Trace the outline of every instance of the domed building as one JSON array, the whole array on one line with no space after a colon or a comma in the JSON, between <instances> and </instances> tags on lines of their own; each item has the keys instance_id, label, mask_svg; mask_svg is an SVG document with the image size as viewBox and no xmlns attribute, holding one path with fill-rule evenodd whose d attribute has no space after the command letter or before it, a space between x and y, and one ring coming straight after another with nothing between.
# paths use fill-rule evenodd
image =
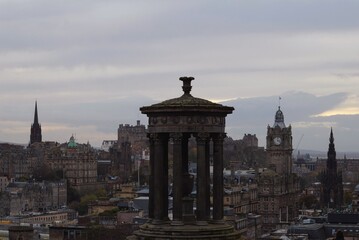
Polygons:
<instances>
[{"instance_id":1,"label":"domed building","mask_svg":"<svg viewBox=\"0 0 359 240\"><path fill-rule=\"evenodd\" d=\"M91 146L89 143L85 144L80 144L76 142L74 136L71 136L68 142L61 144L50 149L47 153L46 160L47 162L53 170L60 170L63 172L63 176L68 180L71 185L79 190L91 189L93 187L97 184L97 166L95 150Z\"/></svg>"}]
</instances>

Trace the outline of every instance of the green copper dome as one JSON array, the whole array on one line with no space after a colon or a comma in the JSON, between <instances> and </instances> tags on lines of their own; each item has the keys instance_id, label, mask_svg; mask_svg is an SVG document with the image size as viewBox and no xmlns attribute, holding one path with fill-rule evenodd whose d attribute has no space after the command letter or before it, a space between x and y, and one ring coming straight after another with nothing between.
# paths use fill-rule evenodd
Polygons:
<instances>
[{"instance_id":1,"label":"green copper dome","mask_svg":"<svg viewBox=\"0 0 359 240\"><path fill-rule=\"evenodd\" d=\"M74 135L72 135L68 143L68 148L76 148L77 147L77 143L75 142L75 138L72 136Z\"/></svg>"}]
</instances>

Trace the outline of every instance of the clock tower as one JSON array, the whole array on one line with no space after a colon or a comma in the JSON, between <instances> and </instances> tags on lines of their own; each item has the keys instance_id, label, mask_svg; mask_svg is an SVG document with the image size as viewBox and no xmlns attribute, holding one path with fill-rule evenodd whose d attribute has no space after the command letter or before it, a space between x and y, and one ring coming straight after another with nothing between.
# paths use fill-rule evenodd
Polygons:
<instances>
[{"instance_id":1,"label":"clock tower","mask_svg":"<svg viewBox=\"0 0 359 240\"><path fill-rule=\"evenodd\" d=\"M284 120L284 115L279 106L277 111L275 115L275 121L273 126L271 128L268 124L267 130L266 145L267 159L271 168L278 174L292 174L292 150L293 152L292 143L292 135L291 126L286 127Z\"/></svg>"},{"instance_id":2,"label":"clock tower","mask_svg":"<svg viewBox=\"0 0 359 240\"><path fill-rule=\"evenodd\" d=\"M269 164L269 169L264 169L262 173L259 174L258 183L258 195L260 208L259 213L263 218L262 229L264 232L279 228L286 228L295 220L298 215L299 203L298 203L300 192L300 182L298 176L294 173L292 173L292 130L290 125L287 127L284 122L284 116L279 106L275 116L275 120L273 126L267 126L266 148L267 160Z\"/></svg>"}]
</instances>

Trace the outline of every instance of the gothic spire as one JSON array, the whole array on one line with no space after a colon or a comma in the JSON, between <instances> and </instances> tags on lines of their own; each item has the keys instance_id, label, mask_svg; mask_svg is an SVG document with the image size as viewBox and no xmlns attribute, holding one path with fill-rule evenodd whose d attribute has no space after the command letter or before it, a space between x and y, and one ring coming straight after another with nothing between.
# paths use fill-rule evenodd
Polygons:
<instances>
[{"instance_id":1,"label":"gothic spire","mask_svg":"<svg viewBox=\"0 0 359 240\"><path fill-rule=\"evenodd\" d=\"M327 156L328 157L327 162L327 171L334 173L336 173L337 169L336 153L335 148L333 133L332 127L331 129L329 141L329 146Z\"/></svg>"},{"instance_id":2,"label":"gothic spire","mask_svg":"<svg viewBox=\"0 0 359 240\"><path fill-rule=\"evenodd\" d=\"M33 124L31 126L30 143L31 144L35 143L36 142L41 142L42 140L41 125L39 124L38 117L37 102L36 100L35 105L34 121Z\"/></svg>"},{"instance_id":3,"label":"gothic spire","mask_svg":"<svg viewBox=\"0 0 359 240\"><path fill-rule=\"evenodd\" d=\"M332 127L331 129L329 141L329 145L328 154L331 153L335 153L335 147L333 133Z\"/></svg>"},{"instance_id":4,"label":"gothic spire","mask_svg":"<svg viewBox=\"0 0 359 240\"><path fill-rule=\"evenodd\" d=\"M331 126L330 139L330 143L334 143L334 140L332 127Z\"/></svg>"},{"instance_id":5,"label":"gothic spire","mask_svg":"<svg viewBox=\"0 0 359 240\"><path fill-rule=\"evenodd\" d=\"M35 107L34 120L34 124L38 124L38 117L37 104L37 100L35 103Z\"/></svg>"}]
</instances>

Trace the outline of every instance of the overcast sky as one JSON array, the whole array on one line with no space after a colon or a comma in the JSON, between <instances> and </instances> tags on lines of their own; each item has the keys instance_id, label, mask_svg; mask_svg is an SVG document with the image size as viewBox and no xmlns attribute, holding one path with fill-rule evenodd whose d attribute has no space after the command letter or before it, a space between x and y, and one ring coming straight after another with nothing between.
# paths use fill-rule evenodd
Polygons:
<instances>
[{"instance_id":1,"label":"overcast sky","mask_svg":"<svg viewBox=\"0 0 359 240\"><path fill-rule=\"evenodd\" d=\"M359 151L359 40L359 1L309 0L293 0L199 1L160 1L78 0L74 1L54 0L0 0L0 141L28 143L35 102L37 99L44 140L66 142L73 133L79 142L88 142L98 147L104 139L116 139L117 125L123 123L135 124L137 119L146 120L139 112L138 107L181 95L179 76L192 76L196 78L193 84L193 95L215 101L231 100L236 106L235 114L229 119L227 133L234 138L242 138L245 133L258 134L261 146L265 145L266 126L273 123L278 104L278 97L282 96L282 107L287 123L293 126L293 141L296 146L302 135L301 148L327 151L330 126L334 129L337 151Z\"/></svg>"}]
</instances>

